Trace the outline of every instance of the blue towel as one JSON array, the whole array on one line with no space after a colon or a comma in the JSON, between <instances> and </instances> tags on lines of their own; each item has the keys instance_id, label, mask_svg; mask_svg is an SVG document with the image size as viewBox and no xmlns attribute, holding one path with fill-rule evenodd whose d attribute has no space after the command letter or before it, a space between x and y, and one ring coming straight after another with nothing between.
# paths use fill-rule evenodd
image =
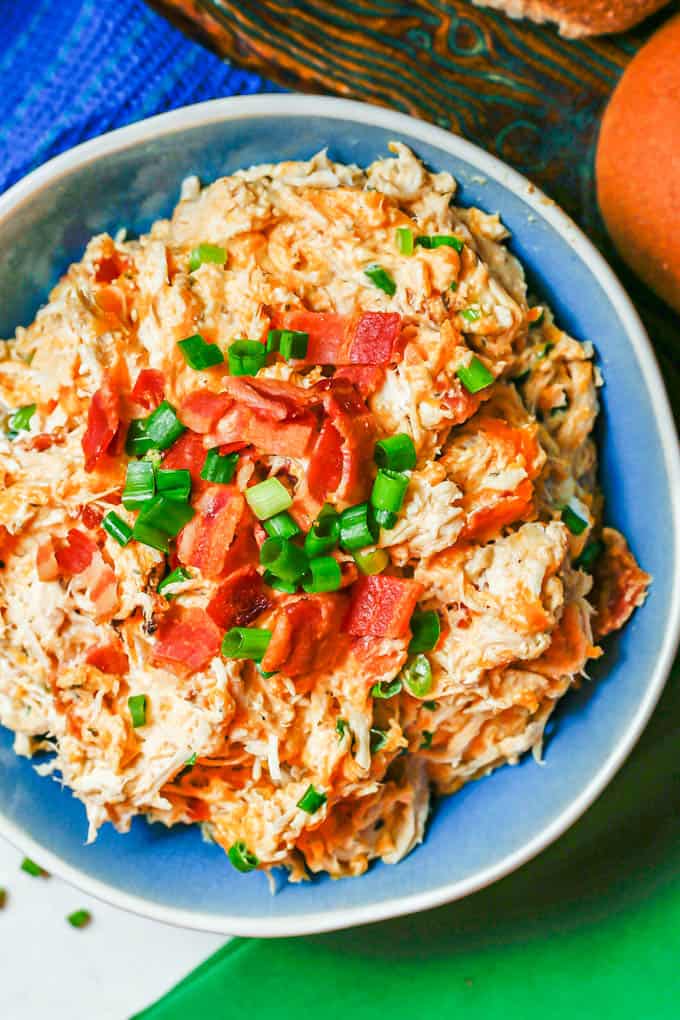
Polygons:
<instances>
[{"instance_id":1,"label":"blue towel","mask_svg":"<svg viewBox=\"0 0 680 1020\"><path fill-rule=\"evenodd\" d=\"M89 138L140 119L184 105L228 95L278 91L276 86L254 73L233 67L188 39L139 0L0 0L0 192L54 155Z\"/></svg>"}]
</instances>

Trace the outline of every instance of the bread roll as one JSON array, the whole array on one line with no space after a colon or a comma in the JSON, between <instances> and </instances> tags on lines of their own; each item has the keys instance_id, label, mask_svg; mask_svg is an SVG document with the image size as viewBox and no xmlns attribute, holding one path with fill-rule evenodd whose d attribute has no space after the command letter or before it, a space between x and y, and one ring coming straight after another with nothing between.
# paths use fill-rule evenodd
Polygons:
<instances>
[{"instance_id":1,"label":"bread roll","mask_svg":"<svg viewBox=\"0 0 680 1020\"><path fill-rule=\"evenodd\" d=\"M488 7L503 11L513 18L528 18L539 23L549 21L557 24L561 35L572 38L621 32L627 30L665 5L669 0L472 0L477 6Z\"/></svg>"}]
</instances>

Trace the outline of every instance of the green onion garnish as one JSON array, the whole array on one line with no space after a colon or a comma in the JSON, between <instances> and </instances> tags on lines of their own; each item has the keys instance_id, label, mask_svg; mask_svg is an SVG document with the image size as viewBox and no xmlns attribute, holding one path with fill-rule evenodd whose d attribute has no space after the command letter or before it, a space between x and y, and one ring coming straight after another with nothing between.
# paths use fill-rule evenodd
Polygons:
<instances>
[{"instance_id":1,"label":"green onion garnish","mask_svg":"<svg viewBox=\"0 0 680 1020\"><path fill-rule=\"evenodd\" d=\"M20 407L12 413L8 420L8 427L10 434L29 430L30 426L31 420L36 410L36 404L31 404Z\"/></svg>"},{"instance_id":2,"label":"green onion garnish","mask_svg":"<svg viewBox=\"0 0 680 1020\"><path fill-rule=\"evenodd\" d=\"M494 376L475 355L468 365L459 367L456 371L456 374L465 388L471 393L474 394L494 383Z\"/></svg>"},{"instance_id":3,"label":"green onion garnish","mask_svg":"<svg viewBox=\"0 0 680 1020\"><path fill-rule=\"evenodd\" d=\"M187 502L191 494L191 475L188 469L159 469L156 473L156 485L158 493L171 501L180 502Z\"/></svg>"},{"instance_id":4,"label":"green onion garnish","mask_svg":"<svg viewBox=\"0 0 680 1020\"><path fill-rule=\"evenodd\" d=\"M203 480L210 482L221 484L228 484L233 478L240 455L236 452L224 455L220 454L218 447L209 450L203 465L200 475Z\"/></svg>"},{"instance_id":5,"label":"green onion garnish","mask_svg":"<svg viewBox=\"0 0 680 1020\"><path fill-rule=\"evenodd\" d=\"M126 453L130 456L142 456L152 449L146 433L147 423L147 419L132 419L128 427L126 438Z\"/></svg>"},{"instance_id":6,"label":"green onion garnish","mask_svg":"<svg viewBox=\"0 0 680 1020\"><path fill-rule=\"evenodd\" d=\"M166 554L169 552L169 538L167 533L149 525L142 521L138 518L135 522L132 532L133 539Z\"/></svg>"},{"instance_id":7,"label":"green onion garnish","mask_svg":"<svg viewBox=\"0 0 680 1020\"><path fill-rule=\"evenodd\" d=\"M454 292L458 290L459 285L458 281L455 280L450 283L449 288L450 290Z\"/></svg>"},{"instance_id":8,"label":"green onion garnish","mask_svg":"<svg viewBox=\"0 0 680 1020\"><path fill-rule=\"evenodd\" d=\"M345 509L340 516L340 544L345 550L352 551L374 545L379 537L379 530L370 507L369 503L362 503Z\"/></svg>"},{"instance_id":9,"label":"green onion garnish","mask_svg":"<svg viewBox=\"0 0 680 1020\"><path fill-rule=\"evenodd\" d=\"M381 573L389 563L389 555L385 549L373 549L371 550L358 550L353 553L354 560L362 573L371 576Z\"/></svg>"},{"instance_id":10,"label":"green onion garnish","mask_svg":"<svg viewBox=\"0 0 680 1020\"><path fill-rule=\"evenodd\" d=\"M341 568L338 562L331 556L319 556L309 561L308 567L309 573L303 578L302 587L306 593L318 593L338 590L342 582Z\"/></svg>"},{"instance_id":11,"label":"green onion garnish","mask_svg":"<svg viewBox=\"0 0 680 1020\"><path fill-rule=\"evenodd\" d=\"M258 341L243 339L232 342L227 351L229 371L232 376L254 376L264 366L266 358L266 350L264 345Z\"/></svg>"},{"instance_id":12,"label":"green onion garnish","mask_svg":"<svg viewBox=\"0 0 680 1020\"><path fill-rule=\"evenodd\" d=\"M589 524L588 520L585 520L569 506L564 506L561 512L561 519L571 533L577 536L581 534L588 528Z\"/></svg>"},{"instance_id":13,"label":"green onion garnish","mask_svg":"<svg viewBox=\"0 0 680 1020\"><path fill-rule=\"evenodd\" d=\"M105 530L119 545L124 546L130 541L133 535L133 530L115 511L109 511L102 520L102 526Z\"/></svg>"},{"instance_id":14,"label":"green onion garnish","mask_svg":"<svg viewBox=\"0 0 680 1020\"><path fill-rule=\"evenodd\" d=\"M574 561L574 566L579 569L590 571L596 561L604 550L604 546L602 542L598 540L594 540L587 543L580 555Z\"/></svg>"},{"instance_id":15,"label":"green onion garnish","mask_svg":"<svg viewBox=\"0 0 680 1020\"><path fill-rule=\"evenodd\" d=\"M482 317L482 310L476 307L470 307L461 309L459 313L462 318L469 323L473 323L479 321Z\"/></svg>"},{"instance_id":16,"label":"green onion garnish","mask_svg":"<svg viewBox=\"0 0 680 1020\"><path fill-rule=\"evenodd\" d=\"M422 741L420 745L419 749L430 749L432 744L433 737L433 733L429 731L425 730L422 733Z\"/></svg>"},{"instance_id":17,"label":"green onion garnish","mask_svg":"<svg viewBox=\"0 0 680 1020\"><path fill-rule=\"evenodd\" d=\"M313 785L310 785L297 804L297 807L309 814L313 814L321 808L327 802L327 797L325 793L316 790Z\"/></svg>"},{"instance_id":18,"label":"green onion garnish","mask_svg":"<svg viewBox=\"0 0 680 1020\"><path fill-rule=\"evenodd\" d=\"M134 510L153 497L155 493L155 475L153 463L146 461L132 461L127 465L125 486L122 495L122 502L126 509Z\"/></svg>"},{"instance_id":19,"label":"green onion garnish","mask_svg":"<svg viewBox=\"0 0 680 1020\"><path fill-rule=\"evenodd\" d=\"M434 700L423 701L423 707L429 711L434 711L438 708L438 703Z\"/></svg>"},{"instance_id":20,"label":"green onion garnish","mask_svg":"<svg viewBox=\"0 0 680 1020\"><path fill-rule=\"evenodd\" d=\"M263 523L263 527L270 537L277 537L285 539L290 539L301 533L301 530L295 521L288 512L284 511L270 518Z\"/></svg>"},{"instance_id":21,"label":"green onion garnish","mask_svg":"<svg viewBox=\"0 0 680 1020\"><path fill-rule=\"evenodd\" d=\"M176 536L179 532L195 515L195 510L191 506L160 495L157 495L142 506L134 528L139 524L156 529L172 537Z\"/></svg>"},{"instance_id":22,"label":"green onion garnish","mask_svg":"<svg viewBox=\"0 0 680 1020\"><path fill-rule=\"evenodd\" d=\"M437 645L441 631L440 618L435 610L415 611L410 622L412 637L408 649L410 655L433 650Z\"/></svg>"},{"instance_id":23,"label":"green onion garnish","mask_svg":"<svg viewBox=\"0 0 680 1020\"><path fill-rule=\"evenodd\" d=\"M266 520L283 511L289 509L293 501L288 491L277 478L272 477L245 490L245 498L253 512L259 520Z\"/></svg>"},{"instance_id":24,"label":"green onion garnish","mask_svg":"<svg viewBox=\"0 0 680 1020\"><path fill-rule=\"evenodd\" d=\"M174 585L191 579L191 575L184 567L178 566L163 578L159 583L157 587L158 594L163 595L169 600L176 596L171 593L166 594L168 588Z\"/></svg>"},{"instance_id":25,"label":"green onion garnish","mask_svg":"<svg viewBox=\"0 0 680 1020\"><path fill-rule=\"evenodd\" d=\"M21 864L21 869L25 872L33 877L46 877L47 874L45 870L28 857L25 857Z\"/></svg>"},{"instance_id":26,"label":"green onion garnish","mask_svg":"<svg viewBox=\"0 0 680 1020\"><path fill-rule=\"evenodd\" d=\"M282 329L269 330L266 345L266 353L278 353L286 360L306 358L310 336L307 332Z\"/></svg>"},{"instance_id":27,"label":"green onion garnish","mask_svg":"<svg viewBox=\"0 0 680 1020\"><path fill-rule=\"evenodd\" d=\"M213 343L207 343L199 333L178 341L177 345L180 349L187 364L195 370L202 370L224 363L224 355L218 346Z\"/></svg>"},{"instance_id":28,"label":"green onion garnish","mask_svg":"<svg viewBox=\"0 0 680 1020\"><path fill-rule=\"evenodd\" d=\"M144 693L137 695L133 695L128 698L128 706L130 713L133 727L136 728L146 725L147 720L146 716L147 712L147 697Z\"/></svg>"},{"instance_id":29,"label":"green onion garnish","mask_svg":"<svg viewBox=\"0 0 680 1020\"><path fill-rule=\"evenodd\" d=\"M379 468L400 472L412 470L416 467L416 451L413 441L408 434L397 434L380 440L376 444L374 454L375 462Z\"/></svg>"},{"instance_id":30,"label":"green onion garnish","mask_svg":"<svg viewBox=\"0 0 680 1020\"><path fill-rule=\"evenodd\" d=\"M372 686L371 691L371 695L373 698L385 700L392 698L401 692L402 688L402 680L398 677L389 682L380 681Z\"/></svg>"},{"instance_id":31,"label":"green onion garnish","mask_svg":"<svg viewBox=\"0 0 680 1020\"><path fill-rule=\"evenodd\" d=\"M429 661L426 656L422 654L418 654L402 671L401 675L404 682L412 694L416 697L424 697L431 689L433 680L431 666Z\"/></svg>"},{"instance_id":32,"label":"green onion garnish","mask_svg":"<svg viewBox=\"0 0 680 1020\"><path fill-rule=\"evenodd\" d=\"M71 926L75 928L82 928L88 925L91 920L91 916L90 911L83 909L72 912L66 919Z\"/></svg>"},{"instance_id":33,"label":"green onion garnish","mask_svg":"<svg viewBox=\"0 0 680 1020\"><path fill-rule=\"evenodd\" d=\"M386 530L390 530L394 528L398 521L398 515L391 511L379 509L375 509L373 515L378 526Z\"/></svg>"},{"instance_id":34,"label":"green onion garnish","mask_svg":"<svg viewBox=\"0 0 680 1020\"><path fill-rule=\"evenodd\" d=\"M348 729L348 723L346 719L338 717L336 721L335 730L338 735L339 739L343 738Z\"/></svg>"},{"instance_id":35,"label":"green onion garnish","mask_svg":"<svg viewBox=\"0 0 680 1020\"><path fill-rule=\"evenodd\" d=\"M547 357L547 356L554 347L554 343L546 342L542 347L538 348L533 356L533 361L538 361L542 360Z\"/></svg>"},{"instance_id":36,"label":"green onion garnish","mask_svg":"<svg viewBox=\"0 0 680 1020\"><path fill-rule=\"evenodd\" d=\"M252 871L259 865L259 860L255 854L249 851L244 841L240 840L232 845L228 851L228 857L234 868L240 872L245 873Z\"/></svg>"},{"instance_id":37,"label":"green onion garnish","mask_svg":"<svg viewBox=\"0 0 680 1020\"><path fill-rule=\"evenodd\" d=\"M279 578L269 571L265 571L263 575L263 580L267 585L275 590L290 594L295 594L297 590L297 584Z\"/></svg>"},{"instance_id":38,"label":"green onion garnish","mask_svg":"<svg viewBox=\"0 0 680 1020\"><path fill-rule=\"evenodd\" d=\"M0 910L6 906L7 900L7 893L6 888L0 887Z\"/></svg>"},{"instance_id":39,"label":"green onion garnish","mask_svg":"<svg viewBox=\"0 0 680 1020\"><path fill-rule=\"evenodd\" d=\"M370 750L371 754L375 754L384 748L388 741L388 733L378 728L370 728Z\"/></svg>"},{"instance_id":40,"label":"green onion garnish","mask_svg":"<svg viewBox=\"0 0 680 1020\"><path fill-rule=\"evenodd\" d=\"M306 572L308 565L307 558L303 550L288 540L277 537L273 537L265 540L260 550L260 563L271 573L281 579L290 583L295 583Z\"/></svg>"},{"instance_id":41,"label":"green onion garnish","mask_svg":"<svg viewBox=\"0 0 680 1020\"><path fill-rule=\"evenodd\" d=\"M263 628L234 627L226 633L222 642L221 651L225 658L254 660L256 662L260 661L266 652L272 632Z\"/></svg>"},{"instance_id":42,"label":"green onion garnish","mask_svg":"<svg viewBox=\"0 0 680 1020\"><path fill-rule=\"evenodd\" d=\"M392 297L396 292L396 283L387 271L377 264L374 264L364 269L365 275L380 289Z\"/></svg>"},{"instance_id":43,"label":"green onion garnish","mask_svg":"<svg viewBox=\"0 0 680 1020\"><path fill-rule=\"evenodd\" d=\"M371 504L377 510L384 510L396 513L401 509L409 482L408 475L387 469L379 468L371 494Z\"/></svg>"},{"instance_id":44,"label":"green onion garnish","mask_svg":"<svg viewBox=\"0 0 680 1020\"><path fill-rule=\"evenodd\" d=\"M220 265L225 265L227 258L227 252L223 247L208 243L201 243L191 251L189 262L189 271L193 272L203 264L208 263L212 263Z\"/></svg>"},{"instance_id":45,"label":"green onion garnish","mask_svg":"<svg viewBox=\"0 0 680 1020\"><path fill-rule=\"evenodd\" d=\"M435 249L442 246L453 247L459 254L464 246L464 241L453 235L420 235L415 238L415 244L427 249Z\"/></svg>"},{"instance_id":46,"label":"green onion garnish","mask_svg":"<svg viewBox=\"0 0 680 1020\"><path fill-rule=\"evenodd\" d=\"M340 519L337 513L333 512L324 514L314 521L305 538L304 549L307 556L311 559L329 552L337 546L340 533Z\"/></svg>"},{"instance_id":47,"label":"green onion garnish","mask_svg":"<svg viewBox=\"0 0 680 1020\"><path fill-rule=\"evenodd\" d=\"M196 763L197 759L197 753L193 752L188 759L184 762L184 767L189 769L193 767Z\"/></svg>"},{"instance_id":48,"label":"green onion garnish","mask_svg":"<svg viewBox=\"0 0 680 1020\"><path fill-rule=\"evenodd\" d=\"M130 455L143 455L152 449L163 450L172 445L186 429L177 416L175 409L167 401L163 401L146 419L135 419L131 421L127 434L126 445L126 452Z\"/></svg>"},{"instance_id":49,"label":"green onion garnish","mask_svg":"<svg viewBox=\"0 0 680 1020\"><path fill-rule=\"evenodd\" d=\"M408 227L398 227L396 230L396 241L398 250L400 254L408 256L413 254L414 248L414 236L412 230Z\"/></svg>"}]
</instances>

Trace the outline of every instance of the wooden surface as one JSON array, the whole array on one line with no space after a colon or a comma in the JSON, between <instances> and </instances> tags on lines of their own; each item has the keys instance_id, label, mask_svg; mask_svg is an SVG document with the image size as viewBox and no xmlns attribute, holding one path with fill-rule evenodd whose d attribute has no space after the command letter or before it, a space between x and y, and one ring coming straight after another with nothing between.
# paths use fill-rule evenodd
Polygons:
<instances>
[{"instance_id":1,"label":"wooden surface","mask_svg":"<svg viewBox=\"0 0 680 1020\"><path fill-rule=\"evenodd\" d=\"M151 0L151 5L213 50L293 90L335 94L391 107L424 118L476 142L531 178L576 219L612 263L634 298L652 336L668 377L676 376L673 394L680 397L680 318L669 311L626 271L611 249L596 206L593 161L599 121L606 102L630 58L656 27L680 8L678 0L628 34L580 41L563 40L553 28L511 20L499 13L475 7L466 0L334 0L310 0L295 4L277 0Z\"/></svg>"}]
</instances>

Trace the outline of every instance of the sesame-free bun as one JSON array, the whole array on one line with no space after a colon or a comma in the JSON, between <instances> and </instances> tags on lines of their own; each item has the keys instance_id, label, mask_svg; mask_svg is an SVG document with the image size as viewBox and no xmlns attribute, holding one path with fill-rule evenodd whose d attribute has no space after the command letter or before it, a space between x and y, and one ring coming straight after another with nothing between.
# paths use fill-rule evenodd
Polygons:
<instances>
[{"instance_id":1,"label":"sesame-free bun","mask_svg":"<svg viewBox=\"0 0 680 1020\"><path fill-rule=\"evenodd\" d=\"M596 158L597 195L602 214L611 237L621 256L650 287L680 313L680 18L680 14L665 24L633 58L612 96L601 125Z\"/></svg>"},{"instance_id":2,"label":"sesame-free bun","mask_svg":"<svg viewBox=\"0 0 680 1020\"><path fill-rule=\"evenodd\" d=\"M494 8L502 11L512 18L527 18L540 23L552 22L557 24L561 35L572 38L624 32L665 5L669 0L472 0L477 6Z\"/></svg>"}]
</instances>

